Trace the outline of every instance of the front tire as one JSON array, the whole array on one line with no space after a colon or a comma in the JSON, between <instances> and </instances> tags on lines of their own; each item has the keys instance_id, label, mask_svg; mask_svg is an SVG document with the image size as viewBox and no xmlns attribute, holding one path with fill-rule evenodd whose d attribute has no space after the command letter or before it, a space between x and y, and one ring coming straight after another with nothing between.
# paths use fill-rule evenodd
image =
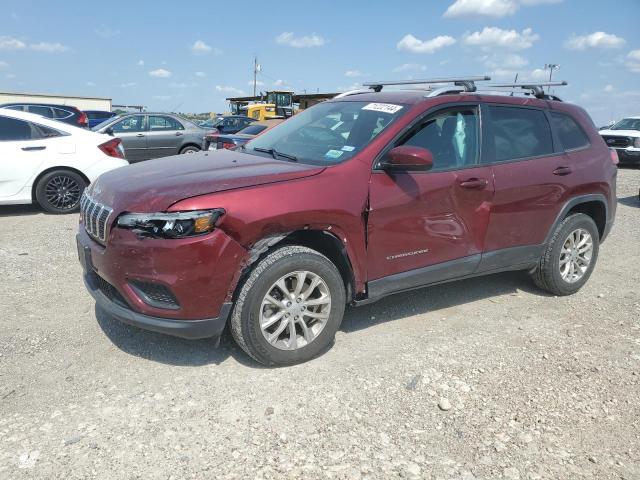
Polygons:
<instances>
[{"instance_id":1,"label":"front tire","mask_svg":"<svg viewBox=\"0 0 640 480\"><path fill-rule=\"evenodd\" d=\"M532 275L535 284L540 288L558 296L563 296L575 293L586 283L594 269L597 260L599 249L599 233L596 225L590 216L580 213L569 216L557 226L551 240L545 249L538 266Z\"/></svg>"},{"instance_id":2,"label":"front tire","mask_svg":"<svg viewBox=\"0 0 640 480\"><path fill-rule=\"evenodd\" d=\"M48 213L57 214L73 213L79 210L81 196L87 185L86 181L81 175L69 170L55 170L44 175L37 183L35 193L37 203Z\"/></svg>"},{"instance_id":3,"label":"front tire","mask_svg":"<svg viewBox=\"0 0 640 480\"><path fill-rule=\"evenodd\" d=\"M282 366L306 362L321 353L332 343L343 318L346 301L345 285L339 271L329 259L314 250L299 246L286 246L275 250L258 263L240 287L230 322L232 335L240 347L255 360L263 364Z\"/></svg>"}]
</instances>

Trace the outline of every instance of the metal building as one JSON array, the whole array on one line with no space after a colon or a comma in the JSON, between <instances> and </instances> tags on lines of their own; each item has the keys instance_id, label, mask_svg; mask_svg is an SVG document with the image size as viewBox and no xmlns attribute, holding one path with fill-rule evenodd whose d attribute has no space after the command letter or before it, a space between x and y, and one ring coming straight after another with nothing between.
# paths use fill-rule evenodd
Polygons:
<instances>
[{"instance_id":1,"label":"metal building","mask_svg":"<svg viewBox=\"0 0 640 480\"><path fill-rule=\"evenodd\" d=\"M0 92L0 104L21 102L30 103L44 103L75 106L81 110L94 110L111 111L112 107L112 98L90 97L29 93L4 92Z\"/></svg>"}]
</instances>

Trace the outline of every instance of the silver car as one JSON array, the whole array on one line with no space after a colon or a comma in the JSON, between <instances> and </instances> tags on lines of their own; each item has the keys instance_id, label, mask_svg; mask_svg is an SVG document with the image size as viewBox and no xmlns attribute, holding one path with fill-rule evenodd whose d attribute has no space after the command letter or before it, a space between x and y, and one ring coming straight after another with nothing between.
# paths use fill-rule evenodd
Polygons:
<instances>
[{"instance_id":1,"label":"silver car","mask_svg":"<svg viewBox=\"0 0 640 480\"><path fill-rule=\"evenodd\" d=\"M208 131L177 115L164 113L145 113L137 113L123 114L112 118L96 126L92 130L101 133L105 133L121 139L125 152L127 160L132 163L150 159L180 154L188 154L198 152L201 148L204 136Z\"/></svg>"}]
</instances>

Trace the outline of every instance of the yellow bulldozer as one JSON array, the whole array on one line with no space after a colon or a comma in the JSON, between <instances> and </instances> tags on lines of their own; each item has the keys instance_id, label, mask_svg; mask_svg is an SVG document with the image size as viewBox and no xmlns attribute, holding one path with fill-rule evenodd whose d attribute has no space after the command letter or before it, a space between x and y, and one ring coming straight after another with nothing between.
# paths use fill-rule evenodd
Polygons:
<instances>
[{"instance_id":1,"label":"yellow bulldozer","mask_svg":"<svg viewBox=\"0 0 640 480\"><path fill-rule=\"evenodd\" d=\"M294 113L294 105L293 100L294 92L288 91L270 91L259 96L253 97L240 97L228 98L231 108L232 115L245 115L260 121L272 119L285 119L291 117Z\"/></svg>"}]
</instances>

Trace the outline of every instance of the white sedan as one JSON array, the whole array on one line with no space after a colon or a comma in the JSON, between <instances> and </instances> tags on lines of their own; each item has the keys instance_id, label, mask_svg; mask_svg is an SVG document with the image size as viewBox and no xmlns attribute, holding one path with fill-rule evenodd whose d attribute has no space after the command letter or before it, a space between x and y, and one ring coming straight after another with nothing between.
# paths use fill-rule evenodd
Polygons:
<instances>
[{"instance_id":1,"label":"white sedan","mask_svg":"<svg viewBox=\"0 0 640 480\"><path fill-rule=\"evenodd\" d=\"M128 164L124 157L124 150L119 139L79 128L34 114L0 108L0 205L37 203L46 211L52 213L67 213L77 211L83 190L102 173Z\"/></svg>"}]
</instances>

